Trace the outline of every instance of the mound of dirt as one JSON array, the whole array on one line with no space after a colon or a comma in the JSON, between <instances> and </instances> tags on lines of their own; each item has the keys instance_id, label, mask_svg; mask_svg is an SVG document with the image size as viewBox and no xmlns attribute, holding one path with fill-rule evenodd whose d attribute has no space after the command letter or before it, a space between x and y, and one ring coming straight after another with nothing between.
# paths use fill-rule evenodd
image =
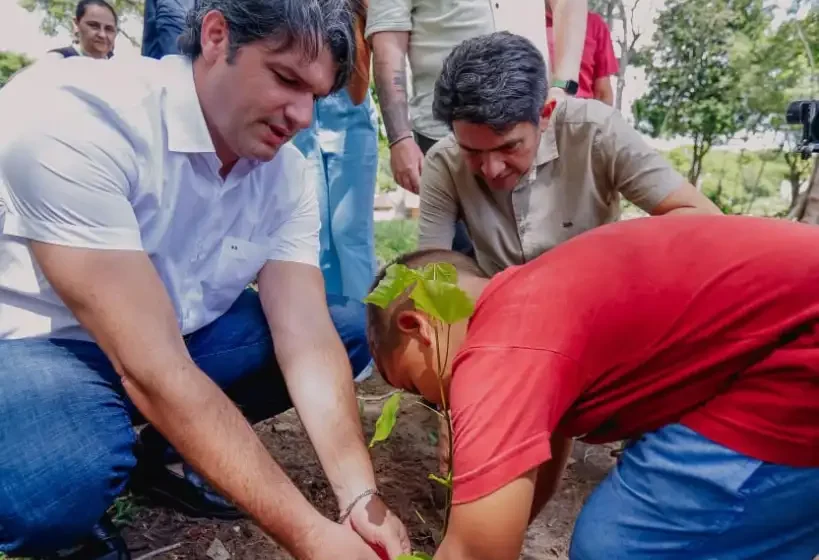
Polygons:
<instances>
[{"instance_id":1,"label":"mound of dirt","mask_svg":"<svg viewBox=\"0 0 819 560\"><path fill-rule=\"evenodd\" d=\"M440 536L443 500L437 484L427 479L427 474L435 471L437 463L435 443L438 422L432 413L420 406L408 406L404 401L397 425L390 439L371 450L380 487L388 504L402 518L410 533L414 548L432 553ZM135 559L145 556L157 560L226 560L225 552L237 560L274 560L291 558L250 521L221 521L192 519L163 508L154 508L147 504L142 504L124 533ZM577 444L561 489L529 529L522 559L566 559L575 518L588 494L612 466L611 447ZM332 519L338 515L335 499L301 423L293 410L256 426L257 432L274 457L313 504ZM363 423L367 438L371 434L385 396L390 390L380 379L371 379L359 387Z\"/></svg>"}]
</instances>

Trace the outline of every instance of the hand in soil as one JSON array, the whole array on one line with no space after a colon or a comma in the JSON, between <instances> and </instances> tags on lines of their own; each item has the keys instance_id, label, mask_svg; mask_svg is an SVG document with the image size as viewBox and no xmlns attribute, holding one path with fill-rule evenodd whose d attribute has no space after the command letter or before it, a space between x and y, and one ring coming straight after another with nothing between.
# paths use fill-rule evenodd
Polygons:
<instances>
[{"instance_id":1,"label":"hand in soil","mask_svg":"<svg viewBox=\"0 0 819 560\"><path fill-rule=\"evenodd\" d=\"M382 558L395 558L402 554L407 554L411 552L410 541L406 529L400 519L390 511L380 497L372 496L367 499L361 500L353 509L345 524L351 528L376 550Z\"/></svg>"}]
</instances>

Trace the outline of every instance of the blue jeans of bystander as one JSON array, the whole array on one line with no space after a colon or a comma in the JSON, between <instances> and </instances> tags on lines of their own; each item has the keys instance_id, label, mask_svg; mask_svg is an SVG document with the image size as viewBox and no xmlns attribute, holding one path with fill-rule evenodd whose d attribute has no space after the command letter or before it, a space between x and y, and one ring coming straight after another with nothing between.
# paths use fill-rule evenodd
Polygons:
<instances>
[{"instance_id":1,"label":"blue jeans of bystander","mask_svg":"<svg viewBox=\"0 0 819 560\"><path fill-rule=\"evenodd\" d=\"M343 295L360 301L366 296L375 275L374 230L374 197L378 165L378 146L377 121L371 96L358 106L354 106L345 88L344 89L316 102L312 126L297 135L293 141L308 160L311 182L316 186L321 218L320 243L320 262L328 294Z\"/></svg>"}]
</instances>

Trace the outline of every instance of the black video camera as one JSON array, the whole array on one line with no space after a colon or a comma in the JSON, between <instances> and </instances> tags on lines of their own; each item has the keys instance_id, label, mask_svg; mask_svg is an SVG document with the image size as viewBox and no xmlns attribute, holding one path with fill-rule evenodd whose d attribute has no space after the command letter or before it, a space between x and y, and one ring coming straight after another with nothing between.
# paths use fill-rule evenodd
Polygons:
<instances>
[{"instance_id":1,"label":"black video camera","mask_svg":"<svg viewBox=\"0 0 819 560\"><path fill-rule=\"evenodd\" d=\"M819 153L819 101L814 100L810 101L803 100L790 103L787 109L786 116L786 122L791 125L801 124L803 128L803 132L801 141L796 151L801 152L803 159L808 159L812 153Z\"/></svg>"}]
</instances>

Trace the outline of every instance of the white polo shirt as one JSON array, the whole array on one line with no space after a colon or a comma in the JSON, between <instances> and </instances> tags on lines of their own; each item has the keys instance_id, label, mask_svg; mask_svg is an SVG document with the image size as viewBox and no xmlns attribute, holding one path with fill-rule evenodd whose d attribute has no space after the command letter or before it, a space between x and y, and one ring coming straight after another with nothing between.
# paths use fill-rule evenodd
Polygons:
<instances>
[{"instance_id":1,"label":"white polo shirt","mask_svg":"<svg viewBox=\"0 0 819 560\"><path fill-rule=\"evenodd\" d=\"M49 337L85 339L89 337L52 289L33 260L27 241L33 240L73 247L107 250L143 250L150 256L173 302L182 334L190 333L217 319L228 309L267 260L293 261L317 266L319 221L315 190L306 186L304 157L290 143L282 147L273 161L267 163L240 160L224 180L195 90L191 63L185 57L173 56L162 60L102 61L80 57L36 63L0 91L0 339Z\"/></svg>"}]
</instances>

